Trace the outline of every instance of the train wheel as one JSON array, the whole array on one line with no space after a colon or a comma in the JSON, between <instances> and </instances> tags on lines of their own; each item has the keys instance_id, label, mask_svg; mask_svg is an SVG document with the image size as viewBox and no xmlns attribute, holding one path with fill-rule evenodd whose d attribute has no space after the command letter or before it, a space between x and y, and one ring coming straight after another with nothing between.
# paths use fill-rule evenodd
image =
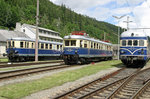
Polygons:
<instances>
[{"instance_id":1,"label":"train wheel","mask_svg":"<svg viewBox=\"0 0 150 99\"><path fill-rule=\"evenodd\" d=\"M64 61L66 65L70 65L70 62L69 62L65 60L66 61Z\"/></svg>"}]
</instances>

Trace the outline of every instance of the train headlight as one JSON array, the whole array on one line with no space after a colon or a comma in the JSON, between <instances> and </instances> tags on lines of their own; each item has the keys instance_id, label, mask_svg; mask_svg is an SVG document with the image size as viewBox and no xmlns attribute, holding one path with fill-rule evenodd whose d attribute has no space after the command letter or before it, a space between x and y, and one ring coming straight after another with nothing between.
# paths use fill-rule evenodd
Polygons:
<instances>
[{"instance_id":1,"label":"train headlight","mask_svg":"<svg viewBox=\"0 0 150 99\"><path fill-rule=\"evenodd\" d=\"M79 51L75 50L75 54L79 53L77 52Z\"/></svg>"},{"instance_id":2,"label":"train headlight","mask_svg":"<svg viewBox=\"0 0 150 99\"><path fill-rule=\"evenodd\" d=\"M15 51L15 54L19 53L17 52L19 51Z\"/></svg>"},{"instance_id":3,"label":"train headlight","mask_svg":"<svg viewBox=\"0 0 150 99\"><path fill-rule=\"evenodd\" d=\"M126 52L122 50L121 51L120 53L123 54Z\"/></svg>"},{"instance_id":4,"label":"train headlight","mask_svg":"<svg viewBox=\"0 0 150 99\"><path fill-rule=\"evenodd\" d=\"M141 54L144 54L144 49L141 49Z\"/></svg>"}]
</instances>

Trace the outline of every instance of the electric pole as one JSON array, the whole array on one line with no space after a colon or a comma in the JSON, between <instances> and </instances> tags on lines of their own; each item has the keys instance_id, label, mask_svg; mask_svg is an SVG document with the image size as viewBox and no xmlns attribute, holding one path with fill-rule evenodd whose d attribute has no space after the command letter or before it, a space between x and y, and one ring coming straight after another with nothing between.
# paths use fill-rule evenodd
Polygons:
<instances>
[{"instance_id":1,"label":"electric pole","mask_svg":"<svg viewBox=\"0 0 150 99\"><path fill-rule=\"evenodd\" d=\"M124 15L119 17L115 16L112 16L118 20L118 53L117 51L118 57L118 61L119 59L119 57L120 53L119 55L120 49L119 50L120 44L120 29L119 25L120 19L124 17L125 16L127 15Z\"/></svg>"},{"instance_id":2,"label":"electric pole","mask_svg":"<svg viewBox=\"0 0 150 99\"><path fill-rule=\"evenodd\" d=\"M38 45L39 33L38 32L40 31L38 31L39 17L39 0L37 0L37 6L36 19L36 36L35 49L35 60L37 63L38 59Z\"/></svg>"},{"instance_id":3,"label":"electric pole","mask_svg":"<svg viewBox=\"0 0 150 99\"><path fill-rule=\"evenodd\" d=\"M129 23L134 21L129 21L129 15L127 18L127 21L122 21L126 23L127 23L127 30L129 30Z\"/></svg>"}]
</instances>

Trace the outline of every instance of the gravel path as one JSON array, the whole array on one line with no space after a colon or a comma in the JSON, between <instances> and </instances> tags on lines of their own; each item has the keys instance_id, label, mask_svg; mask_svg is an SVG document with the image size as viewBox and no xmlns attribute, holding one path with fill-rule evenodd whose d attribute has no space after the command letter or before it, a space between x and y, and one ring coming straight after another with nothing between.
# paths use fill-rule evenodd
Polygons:
<instances>
[{"instance_id":1,"label":"gravel path","mask_svg":"<svg viewBox=\"0 0 150 99\"><path fill-rule=\"evenodd\" d=\"M35 93L32 94L23 98L24 99L53 99L58 93L62 93L66 91L68 91L80 86L92 81L99 78L104 76L119 69L120 68L115 67L113 68L107 69L99 72L90 76L84 77L80 79L73 82L69 82L62 85L63 86L59 86L49 89L45 90Z\"/></svg>"}]
</instances>

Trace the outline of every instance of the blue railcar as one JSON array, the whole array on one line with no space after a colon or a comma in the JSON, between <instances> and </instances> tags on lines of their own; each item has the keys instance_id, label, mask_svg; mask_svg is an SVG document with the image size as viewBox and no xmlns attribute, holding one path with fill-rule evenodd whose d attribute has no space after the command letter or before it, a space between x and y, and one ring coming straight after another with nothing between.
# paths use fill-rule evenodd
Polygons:
<instances>
[{"instance_id":1,"label":"blue railcar","mask_svg":"<svg viewBox=\"0 0 150 99\"><path fill-rule=\"evenodd\" d=\"M35 40L24 38L11 38L13 39L8 39L7 42L7 54L9 61L27 61L34 60L35 58ZM60 59L60 55L62 54L62 43L57 42L47 41L39 40L39 44L38 53L39 60L56 59Z\"/></svg>"},{"instance_id":2,"label":"blue railcar","mask_svg":"<svg viewBox=\"0 0 150 99\"><path fill-rule=\"evenodd\" d=\"M112 44L107 42L102 41L92 38L89 37L86 33L78 32L77 33L73 33L70 35L64 37L64 43L63 47L64 45L63 58L65 63L68 64L75 64L82 63L80 64L88 63L92 61L107 60L108 60L112 59L113 55L112 50Z\"/></svg>"},{"instance_id":3,"label":"blue railcar","mask_svg":"<svg viewBox=\"0 0 150 99\"><path fill-rule=\"evenodd\" d=\"M149 37L145 32L138 30L128 30L130 31L126 31L121 34L120 41L120 58L123 63L128 66L133 66L131 65L138 66L144 66L149 59L150 57L150 41Z\"/></svg>"}]
</instances>

